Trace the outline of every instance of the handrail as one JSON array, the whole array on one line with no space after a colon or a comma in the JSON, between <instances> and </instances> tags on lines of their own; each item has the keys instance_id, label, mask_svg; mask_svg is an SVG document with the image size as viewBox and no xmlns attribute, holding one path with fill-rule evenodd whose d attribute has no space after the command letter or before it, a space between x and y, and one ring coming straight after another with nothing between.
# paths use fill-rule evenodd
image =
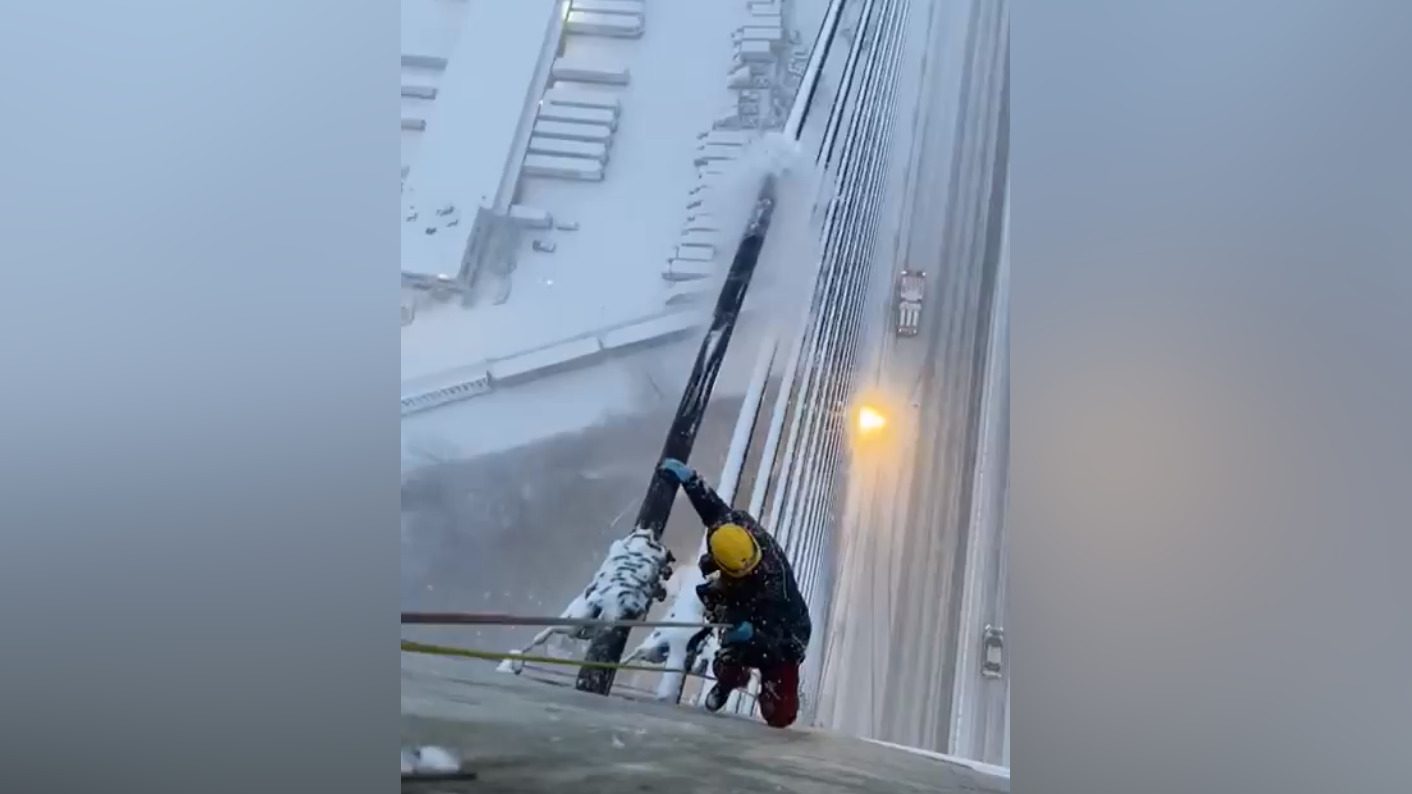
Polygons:
<instances>
[{"instance_id":1,"label":"handrail","mask_svg":"<svg viewBox=\"0 0 1412 794\"><path fill-rule=\"evenodd\" d=\"M600 619L539 616L520 616L496 613L409 612L401 612L401 625L477 625L595 627L691 628L698 629L725 628L728 624L629 620L604 620Z\"/></svg>"}]
</instances>

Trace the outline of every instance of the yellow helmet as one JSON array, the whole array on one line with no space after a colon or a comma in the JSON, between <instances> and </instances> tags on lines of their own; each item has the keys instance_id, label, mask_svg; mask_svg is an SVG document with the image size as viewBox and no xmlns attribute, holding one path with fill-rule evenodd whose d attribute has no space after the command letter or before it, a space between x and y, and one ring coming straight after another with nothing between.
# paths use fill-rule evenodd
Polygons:
<instances>
[{"instance_id":1,"label":"yellow helmet","mask_svg":"<svg viewBox=\"0 0 1412 794\"><path fill-rule=\"evenodd\" d=\"M742 526L732 523L726 523L715 529L710 535L708 541L710 555L723 574L736 578L743 577L751 573L761 560L761 550L751 533Z\"/></svg>"}]
</instances>

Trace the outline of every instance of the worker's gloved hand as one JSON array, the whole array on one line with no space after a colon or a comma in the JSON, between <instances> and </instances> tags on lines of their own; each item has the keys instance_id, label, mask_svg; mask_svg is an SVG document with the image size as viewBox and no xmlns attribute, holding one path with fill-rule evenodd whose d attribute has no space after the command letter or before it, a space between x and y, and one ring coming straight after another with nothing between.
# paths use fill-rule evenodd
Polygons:
<instances>
[{"instance_id":1,"label":"worker's gloved hand","mask_svg":"<svg viewBox=\"0 0 1412 794\"><path fill-rule=\"evenodd\" d=\"M714 607L718 599L719 592L714 581L707 581L696 586L695 590L698 597L702 604L708 608Z\"/></svg>"},{"instance_id":2,"label":"worker's gloved hand","mask_svg":"<svg viewBox=\"0 0 1412 794\"><path fill-rule=\"evenodd\" d=\"M747 643L754 637L754 628L752 623L748 621L743 621L722 633L721 645L731 645Z\"/></svg>"},{"instance_id":3,"label":"worker's gloved hand","mask_svg":"<svg viewBox=\"0 0 1412 794\"><path fill-rule=\"evenodd\" d=\"M695 476L696 472L691 467L679 460L672 458L665 458L660 465L658 469L673 477L680 483L685 483Z\"/></svg>"}]
</instances>

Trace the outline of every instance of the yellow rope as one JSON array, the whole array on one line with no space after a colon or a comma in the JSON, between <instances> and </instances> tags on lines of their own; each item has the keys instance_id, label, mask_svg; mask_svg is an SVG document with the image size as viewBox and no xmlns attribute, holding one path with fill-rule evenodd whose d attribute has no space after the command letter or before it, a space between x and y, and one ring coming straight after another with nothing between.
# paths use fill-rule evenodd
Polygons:
<instances>
[{"instance_id":1,"label":"yellow rope","mask_svg":"<svg viewBox=\"0 0 1412 794\"><path fill-rule=\"evenodd\" d=\"M573 667L585 667L601 669L626 670L661 673L676 672L704 678L709 677L702 674L653 666L618 663L572 660L553 657L459 648L401 640L401 650L405 652L435 655L455 656L493 661L512 660Z\"/></svg>"}]
</instances>

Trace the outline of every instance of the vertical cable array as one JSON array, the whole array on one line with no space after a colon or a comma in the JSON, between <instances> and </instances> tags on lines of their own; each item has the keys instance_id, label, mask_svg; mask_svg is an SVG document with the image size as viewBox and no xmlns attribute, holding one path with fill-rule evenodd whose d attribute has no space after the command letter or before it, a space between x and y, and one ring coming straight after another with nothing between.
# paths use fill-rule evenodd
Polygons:
<instances>
[{"instance_id":1,"label":"vertical cable array","mask_svg":"<svg viewBox=\"0 0 1412 794\"><path fill-rule=\"evenodd\" d=\"M894 100L910 0L869 0L862 10L856 45L846 63L840 89L842 99L828 123L819 151L820 165L829 168L838 190L825 218L821 249L823 253L809 317L796 352L798 369L786 373L770 428L775 441L785 425L783 450L771 449L762 466L772 471L769 498L751 508L769 507L765 519L794 564L801 588L814 613L817 634L823 630L828 596L824 566L830 557L838 485L847 455L846 412L853 390L873 274L879 216L885 201L896 111ZM812 691L814 675L805 674L805 692Z\"/></svg>"}]
</instances>

